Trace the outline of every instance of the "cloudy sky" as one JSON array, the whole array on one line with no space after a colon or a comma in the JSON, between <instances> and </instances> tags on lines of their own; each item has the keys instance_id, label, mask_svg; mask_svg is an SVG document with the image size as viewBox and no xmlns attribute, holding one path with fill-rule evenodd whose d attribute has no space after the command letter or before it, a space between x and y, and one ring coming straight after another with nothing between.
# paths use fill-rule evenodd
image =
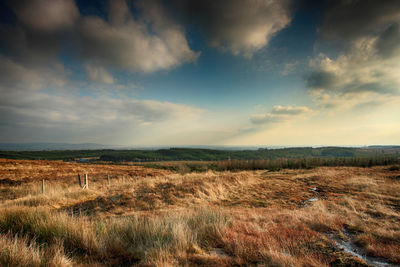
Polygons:
<instances>
[{"instance_id":1,"label":"cloudy sky","mask_svg":"<svg viewBox=\"0 0 400 267\"><path fill-rule=\"evenodd\" d=\"M344 145L400 144L400 0L329 0L323 1L301 0L121 0L99 1L71 0L0 0L0 142L59 142L78 143L91 142L105 144L150 146L157 145Z\"/></svg>"}]
</instances>

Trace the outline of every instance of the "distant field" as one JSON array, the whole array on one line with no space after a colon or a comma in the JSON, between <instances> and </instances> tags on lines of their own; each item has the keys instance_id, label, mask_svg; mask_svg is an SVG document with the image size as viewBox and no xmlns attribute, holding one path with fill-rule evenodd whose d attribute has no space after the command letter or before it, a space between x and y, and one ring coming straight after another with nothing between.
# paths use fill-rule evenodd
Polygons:
<instances>
[{"instance_id":1,"label":"distant field","mask_svg":"<svg viewBox=\"0 0 400 267\"><path fill-rule=\"evenodd\" d=\"M0 159L0 265L27 266L239 266L245 265L278 266L399 266L400 260L400 165L393 165L361 168L353 167L320 167L309 169L282 169L278 171L253 170L229 172L208 170L203 172L177 171L136 166L71 163L55 161L21 160ZM86 173L89 178L89 189L79 187L77 177ZM161 162L161 166L176 166L177 162ZM45 182L44 195L41 187L43 178Z\"/></svg>"}]
</instances>

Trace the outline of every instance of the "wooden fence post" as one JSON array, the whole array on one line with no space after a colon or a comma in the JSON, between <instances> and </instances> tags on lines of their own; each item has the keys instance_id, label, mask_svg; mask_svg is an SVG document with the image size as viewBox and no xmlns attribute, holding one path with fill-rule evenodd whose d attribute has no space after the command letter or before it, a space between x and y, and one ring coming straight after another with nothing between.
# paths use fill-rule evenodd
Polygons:
<instances>
[{"instance_id":1,"label":"wooden fence post","mask_svg":"<svg viewBox=\"0 0 400 267\"><path fill-rule=\"evenodd\" d=\"M108 173L107 178L108 182L108 186L110 186L110 175Z\"/></svg>"},{"instance_id":2,"label":"wooden fence post","mask_svg":"<svg viewBox=\"0 0 400 267\"><path fill-rule=\"evenodd\" d=\"M88 176L89 175L85 174L85 184L83 188L84 189L88 189Z\"/></svg>"},{"instance_id":3,"label":"wooden fence post","mask_svg":"<svg viewBox=\"0 0 400 267\"><path fill-rule=\"evenodd\" d=\"M45 192L45 181L46 180L42 179L42 194L46 193Z\"/></svg>"},{"instance_id":4,"label":"wooden fence post","mask_svg":"<svg viewBox=\"0 0 400 267\"><path fill-rule=\"evenodd\" d=\"M80 174L78 174L78 183L81 188L82 188L82 183Z\"/></svg>"}]
</instances>

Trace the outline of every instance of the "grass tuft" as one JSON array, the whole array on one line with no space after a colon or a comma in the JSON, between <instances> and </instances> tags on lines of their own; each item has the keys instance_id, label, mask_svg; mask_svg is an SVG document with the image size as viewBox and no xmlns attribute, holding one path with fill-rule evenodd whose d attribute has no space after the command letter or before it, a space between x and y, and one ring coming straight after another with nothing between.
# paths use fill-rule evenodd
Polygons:
<instances>
[{"instance_id":1,"label":"grass tuft","mask_svg":"<svg viewBox=\"0 0 400 267\"><path fill-rule=\"evenodd\" d=\"M72 266L71 260L65 256L62 246L60 244L56 244L50 247L46 250L37 246L34 240L30 240L27 238L21 238L17 236L5 235L0 235L0 266L40 267L46 266L55 267L57 266L62 267L67 267Z\"/></svg>"}]
</instances>

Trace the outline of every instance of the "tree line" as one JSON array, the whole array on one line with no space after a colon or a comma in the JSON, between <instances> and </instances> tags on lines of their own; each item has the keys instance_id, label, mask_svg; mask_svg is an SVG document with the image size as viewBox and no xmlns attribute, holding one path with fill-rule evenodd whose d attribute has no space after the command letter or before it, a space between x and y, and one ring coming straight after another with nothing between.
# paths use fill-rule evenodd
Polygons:
<instances>
[{"instance_id":1,"label":"tree line","mask_svg":"<svg viewBox=\"0 0 400 267\"><path fill-rule=\"evenodd\" d=\"M396 155L392 155L388 156L358 157L334 157L324 158L320 157L298 158L294 159L288 158L281 158L272 160L268 159L250 160L231 160L221 161L217 163L216 168L219 170L271 170L271 171L283 169L304 169L325 166L330 166L334 167L339 166L367 167L391 165L400 163L400 158Z\"/></svg>"}]
</instances>

